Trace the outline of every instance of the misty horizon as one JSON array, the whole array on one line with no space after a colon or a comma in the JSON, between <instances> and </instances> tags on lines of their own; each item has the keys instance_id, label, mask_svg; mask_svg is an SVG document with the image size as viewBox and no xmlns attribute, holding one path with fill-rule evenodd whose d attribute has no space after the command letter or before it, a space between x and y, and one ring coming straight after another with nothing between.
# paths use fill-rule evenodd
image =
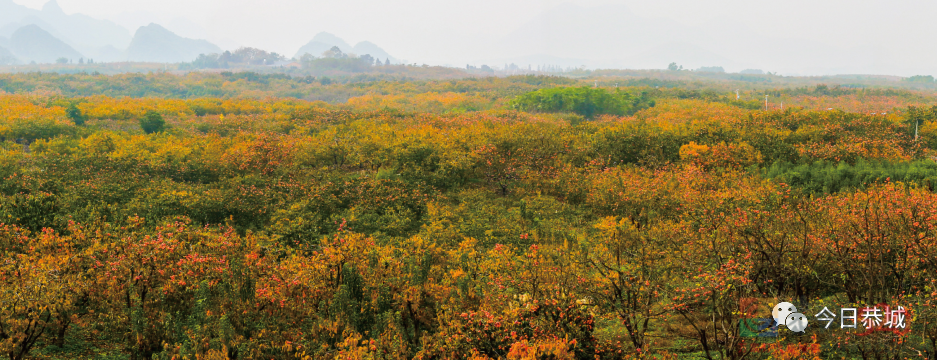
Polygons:
<instances>
[{"instance_id":1,"label":"misty horizon","mask_svg":"<svg viewBox=\"0 0 937 360\"><path fill-rule=\"evenodd\" d=\"M544 65L598 69L664 69L671 61L689 69L720 66L730 73L753 69L785 75L871 74L908 76L934 74L937 51L921 44L919 38L902 33L928 34L935 27L923 17L934 4L915 5L915 11L907 11L909 5L887 5L882 2L851 3L835 2L820 5L796 2L772 7L729 1L701 4L678 1L667 6L632 2L591 1L574 4L563 1L478 2L470 6L450 6L418 1L401 4L368 3L299 3L281 0L262 7L251 3L199 1L186 6L181 2L62 0L56 3L42 0L0 0L35 10L57 6L67 15L83 14L98 20L107 20L127 31L126 35L115 36L107 45L123 52L138 29L153 22L183 38L208 40L221 51L251 47L279 53L291 59L318 34L329 33L349 44L346 53L357 43L372 43L400 62L458 67L488 65L499 68L512 63L526 68ZM15 26L30 23L30 19L13 19L0 15L0 36L9 36ZM801 12L791 10L801 5Z\"/></svg>"}]
</instances>

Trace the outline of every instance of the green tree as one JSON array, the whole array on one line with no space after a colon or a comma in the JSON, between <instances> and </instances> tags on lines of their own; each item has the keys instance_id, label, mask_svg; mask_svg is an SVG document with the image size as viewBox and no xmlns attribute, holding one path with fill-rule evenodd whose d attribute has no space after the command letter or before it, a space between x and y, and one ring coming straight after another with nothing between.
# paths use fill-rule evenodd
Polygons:
<instances>
[{"instance_id":1,"label":"green tree","mask_svg":"<svg viewBox=\"0 0 937 360\"><path fill-rule=\"evenodd\" d=\"M646 93L634 94L616 89L613 93L605 90L585 87L566 87L542 89L519 96L510 102L511 107L522 111L535 112L571 112L590 118L599 115L629 115L639 110L654 106L654 102Z\"/></svg>"},{"instance_id":2,"label":"green tree","mask_svg":"<svg viewBox=\"0 0 937 360\"><path fill-rule=\"evenodd\" d=\"M76 126L81 126L85 124L86 118L76 104L72 103L66 110L66 116L74 122Z\"/></svg>"},{"instance_id":3,"label":"green tree","mask_svg":"<svg viewBox=\"0 0 937 360\"><path fill-rule=\"evenodd\" d=\"M164 129L165 122L162 116L158 113L150 109L140 120L141 127L146 134L149 134L163 131Z\"/></svg>"},{"instance_id":4,"label":"green tree","mask_svg":"<svg viewBox=\"0 0 937 360\"><path fill-rule=\"evenodd\" d=\"M324 52L323 51L322 57L327 58L345 58L348 56L347 55L343 53L339 47L335 46L332 47L332 48Z\"/></svg>"}]
</instances>

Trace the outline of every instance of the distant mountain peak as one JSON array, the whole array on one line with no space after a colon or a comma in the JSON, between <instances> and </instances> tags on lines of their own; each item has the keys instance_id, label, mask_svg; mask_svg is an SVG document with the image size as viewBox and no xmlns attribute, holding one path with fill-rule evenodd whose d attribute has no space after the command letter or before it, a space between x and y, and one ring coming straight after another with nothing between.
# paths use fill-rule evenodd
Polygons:
<instances>
[{"instance_id":1,"label":"distant mountain peak","mask_svg":"<svg viewBox=\"0 0 937 360\"><path fill-rule=\"evenodd\" d=\"M145 33L161 33L167 35L169 35L183 39L197 41L206 41L201 39L192 39L183 37L179 35L165 27L157 23L151 23L137 29L136 34L138 36L142 30Z\"/></svg>"},{"instance_id":2,"label":"distant mountain peak","mask_svg":"<svg viewBox=\"0 0 937 360\"><path fill-rule=\"evenodd\" d=\"M220 53L221 49L207 41L185 38L178 35L156 23L150 23L149 25L140 27L136 32L127 51L128 60L135 61L160 62L168 62L172 63L192 61L201 54Z\"/></svg>"},{"instance_id":3,"label":"distant mountain peak","mask_svg":"<svg viewBox=\"0 0 937 360\"><path fill-rule=\"evenodd\" d=\"M59 58L65 58L75 60L82 57L80 53L61 40L55 37L37 25L33 24L29 24L16 30L11 37L10 41L14 54L23 60L33 60L42 63L51 63L55 61Z\"/></svg>"},{"instance_id":4,"label":"distant mountain peak","mask_svg":"<svg viewBox=\"0 0 937 360\"><path fill-rule=\"evenodd\" d=\"M398 60L391 56L385 51L374 43L367 41L362 41L353 46L349 45L346 41L333 34L326 32L320 32L314 36L311 41L299 49L295 57L297 59L306 54L318 57L324 52L335 46L339 47L341 51L358 55L371 55L372 57L381 59L385 61L389 59L392 62L396 63Z\"/></svg>"},{"instance_id":5,"label":"distant mountain peak","mask_svg":"<svg viewBox=\"0 0 937 360\"><path fill-rule=\"evenodd\" d=\"M19 61L12 52L1 46L0 47L0 65L10 65L15 64Z\"/></svg>"},{"instance_id":6,"label":"distant mountain peak","mask_svg":"<svg viewBox=\"0 0 937 360\"><path fill-rule=\"evenodd\" d=\"M182 38L173 32L162 26L156 23L151 23L147 25L139 27L135 32L134 39L136 39L142 36L163 36L175 38Z\"/></svg>"},{"instance_id":7,"label":"distant mountain peak","mask_svg":"<svg viewBox=\"0 0 937 360\"><path fill-rule=\"evenodd\" d=\"M10 0L0 0L0 35L9 37L15 30L29 24L35 24L80 52L87 55L96 54L96 50L107 45L123 48L131 41L131 33L126 29L110 21L97 19L80 13L70 14L65 13L57 0L42 0L46 3L39 9L30 8L17 4Z\"/></svg>"},{"instance_id":8,"label":"distant mountain peak","mask_svg":"<svg viewBox=\"0 0 937 360\"><path fill-rule=\"evenodd\" d=\"M164 27L156 23L152 22L145 26L142 26L136 30L138 34L141 30L146 31L159 31L172 33L170 31Z\"/></svg>"},{"instance_id":9,"label":"distant mountain peak","mask_svg":"<svg viewBox=\"0 0 937 360\"><path fill-rule=\"evenodd\" d=\"M59 13L64 14L64 12L56 0L50 0L43 5L42 10L44 12L55 13Z\"/></svg>"},{"instance_id":10,"label":"distant mountain peak","mask_svg":"<svg viewBox=\"0 0 937 360\"><path fill-rule=\"evenodd\" d=\"M335 35L327 32L320 32L313 37L312 41L315 41L323 43L334 46L339 46L340 48L345 47L351 47L347 42Z\"/></svg>"}]
</instances>

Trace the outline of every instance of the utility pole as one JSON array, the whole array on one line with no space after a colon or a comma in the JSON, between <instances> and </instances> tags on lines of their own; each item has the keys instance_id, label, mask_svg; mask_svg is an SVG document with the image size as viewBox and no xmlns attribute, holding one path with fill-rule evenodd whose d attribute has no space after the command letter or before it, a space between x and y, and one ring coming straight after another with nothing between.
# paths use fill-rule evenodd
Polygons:
<instances>
[{"instance_id":1,"label":"utility pole","mask_svg":"<svg viewBox=\"0 0 937 360\"><path fill-rule=\"evenodd\" d=\"M768 111L768 95L765 95L765 111Z\"/></svg>"}]
</instances>

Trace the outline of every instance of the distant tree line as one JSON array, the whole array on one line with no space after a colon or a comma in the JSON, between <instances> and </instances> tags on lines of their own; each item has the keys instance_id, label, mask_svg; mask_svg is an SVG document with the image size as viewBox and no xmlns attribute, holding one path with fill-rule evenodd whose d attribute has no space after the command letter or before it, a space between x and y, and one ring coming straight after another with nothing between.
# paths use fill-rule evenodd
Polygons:
<instances>
[{"instance_id":1,"label":"distant tree line","mask_svg":"<svg viewBox=\"0 0 937 360\"><path fill-rule=\"evenodd\" d=\"M883 184L891 182L901 182L921 185L931 191L937 188L937 164L932 160L918 160L910 162L867 161L859 159L854 165L844 162L819 161L811 163L794 164L787 162L777 162L764 170L765 177L796 187L813 194L830 194L850 190L863 190L876 184Z\"/></svg>"},{"instance_id":2,"label":"distant tree line","mask_svg":"<svg viewBox=\"0 0 937 360\"><path fill-rule=\"evenodd\" d=\"M359 55L348 53L344 53L338 46L334 46L318 57L308 53L303 55L299 60L302 65L303 69L318 72L338 71L355 73L369 71L376 66L391 66L389 58L386 58L382 64L381 59L375 58L369 54Z\"/></svg>"},{"instance_id":3,"label":"distant tree line","mask_svg":"<svg viewBox=\"0 0 937 360\"><path fill-rule=\"evenodd\" d=\"M510 106L519 110L531 112L563 112L574 113L589 118L599 115L629 115L635 112L656 105L646 91L637 94L617 89L612 92L603 89L584 87L563 87L542 89L519 96L510 102Z\"/></svg>"},{"instance_id":4,"label":"distant tree line","mask_svg":"<svg viewBox=\"0 0 937 360\"><path fill-rule=\"evenodd\" d=\"M181 69L195 69L218 68L224 69L236 65L272 65L280 61L286 60L286 57L275 52L269 52L260 49L248 47L242 47L233 52L227 51L220 54L201 54L197 59L190 63L182 64Z\"/></svg>"},{"instance_id":5,"label":"distant tree line","mask_svg":"<svg viewBox=\"0 0 937 360\"><path fill-rule=\"evenodd\" d=\"M934 83L935 81L934 77L930 75L914 75L904 80L908 82L923 83Z\"/></svg>"}]
</instances>

